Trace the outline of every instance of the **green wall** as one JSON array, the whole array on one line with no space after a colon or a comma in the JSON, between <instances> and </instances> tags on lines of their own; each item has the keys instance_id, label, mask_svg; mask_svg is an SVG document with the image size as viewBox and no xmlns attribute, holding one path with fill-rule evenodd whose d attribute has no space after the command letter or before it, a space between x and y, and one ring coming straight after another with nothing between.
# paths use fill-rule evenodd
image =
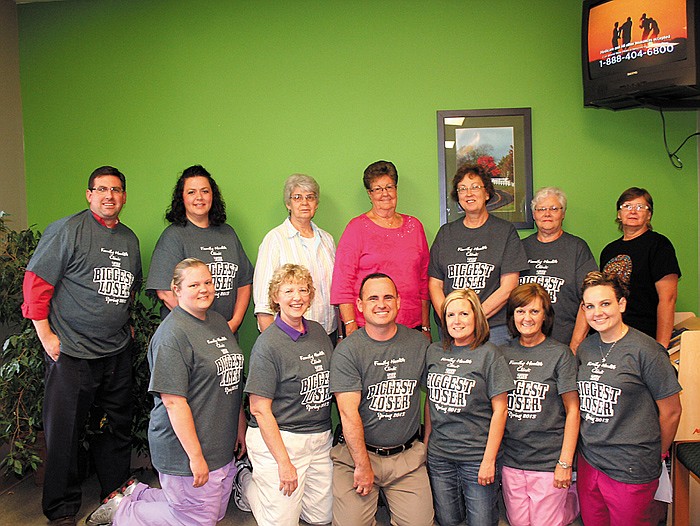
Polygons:
<instances>
[{"instance_id":1,"label":"green wall","mask_svg":"<svg viewBox=\"0 0 700 526\"><path fill-rule=\"evenodd\" d=\"M570 202L565 228L587 239L594 253L618 235L614 221L616 197L630 185L647 186L656 201L655 228L674 240L683 271L678 309L698 311L698 184L695 142L680 152L686 167L677 172L665 158L659 114L646 109L616 112L583 108L580 66L580 3L569 1L527 2L511 0L475 1L353 1L71 0L19 6L21 74L25 134L29 222L43 228L51 221L83 207L86 177L97 165L114 164L127 174L129 199L121 218L140 236L145 265L165 223L163 217L176 176L188 165L200 162L210 170L222 188L232 223L253 262L262 236L286 217L281 198L281 183L291 172L311 173L322 186L322 201L315 221L338 239L347 221L369 207L360 179L365 165L380 158L394 160L400 172L399 210L420 217L431 242L439 226L436 110L532 107L534 187L555 184L567 190ZM676 145L696 128L695 111L667 114L670 144ZM244 325L243 346L249 348L256 334L251 314Z\"/></svg>"}]
</instances>

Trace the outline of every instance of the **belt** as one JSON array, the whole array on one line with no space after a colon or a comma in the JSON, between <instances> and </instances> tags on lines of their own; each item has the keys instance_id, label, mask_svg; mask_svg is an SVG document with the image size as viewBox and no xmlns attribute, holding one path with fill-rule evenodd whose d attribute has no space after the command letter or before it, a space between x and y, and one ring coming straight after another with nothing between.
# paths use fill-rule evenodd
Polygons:
<instances>
[{"instance_id":1,"label":"belt","mask_svg":"<svg viewBox=\"0 0 700 526\"><path fill-rule=\"evenodd\" d=\"M381 447L365 444L367 451L374 453L380 456L391 456L400 453L409 449L412 447L414 441L419 438L419 433L418 431L405 443L400 445L388 447ZM345 443L344 435L340 434L338 438L338 443Z\"/></svg>"}]
</instances>

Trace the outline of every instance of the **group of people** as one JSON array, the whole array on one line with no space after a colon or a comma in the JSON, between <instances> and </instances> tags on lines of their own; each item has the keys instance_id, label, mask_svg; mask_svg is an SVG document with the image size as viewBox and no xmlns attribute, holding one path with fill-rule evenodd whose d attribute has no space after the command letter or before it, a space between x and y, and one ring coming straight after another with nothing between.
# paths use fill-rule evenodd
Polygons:
<instances>
[{"instance_id":1,"label":"group of people","mask_svg":"<svg viewBox=\"0 0 700 526\"><path fill-rule=\"evenodd\" d=\"M652 230L653 200L646 190L632 187L617 201L617 221L624 236L603 249L600 271L586 242L562 230L567 204L565 193L551 186L537 192L531 204L538 232L521 241L513 225L486 210L495 190L488 172L478 164L465 164L456 171L450 194L465 216L440 228L430 249L420 220L397 212L398 172L392 162L380 161L368 165L362 178L372 208L349 222L336 247L332 236L312 222L321 198L318 183L309 175L293 174L282 190L288 218L264 237L253 267L234 229L226 223L226 206L214 178L200 165L188 167L178 178L166 216L169 223L155 247L145 288L162 302L162 322L149 344L150 391L155 402L149 427L151 458L161 481L158 489L129 478L132 331L127 310L142 277L138 239L117 217L126 201L126 178L116 167L100 167L90 175L86 192L89 209L49 224L26 270L23 313L32 320L46 353L44 420L48 456L42 508L52 524L73 525L82 501L77 457L81 430L93 405L103 414L101 429L91 445L104 503L87 518L88 525L214 524L223 518L232 490L238 507L251 511L260 525L324 524L347 525L372 524L381 495L395 524L498 524L497 495L501 486L511 525L568 524L581 512L585 524L652 524L653 498L661 471L661 454L668 451L680 417L679 386L664 348L669 345L680 269L670 240ZM260 335L251 349L247 381L237 335L252 294ZM330 408L335 397L341 424L332 434ZM430 314L431 303L441 331L433 344ZM243 407L244 392L249 399L249 419Z\"/></svg>"}]
</instances>

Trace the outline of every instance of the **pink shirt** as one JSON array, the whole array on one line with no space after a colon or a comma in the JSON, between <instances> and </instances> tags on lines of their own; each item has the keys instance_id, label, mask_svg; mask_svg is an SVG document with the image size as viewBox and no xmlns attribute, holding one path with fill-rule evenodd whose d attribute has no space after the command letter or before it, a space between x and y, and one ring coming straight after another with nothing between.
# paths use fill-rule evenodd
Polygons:
<instances>
[{"instance_id":1,"label":"pink shirt","mask_svg":"<svg viewBox=\"0 0 700 526\"><path fill-rule=\"evenodd\" d=\"M366 214L362 214L349 222L338 243L331 287L331 303L336 304L348 303L355 306L361 283L365 276L372 273L381 272L390 275L397 287L401 303L396 322L413 328L422 326L422 301L428 301L428 277L429 251L423 227L420 221L414 217L402 214L403 222L401 227L394 229L381 227L368 218ZM365 325L364 318L355 308L355 319L359 326Z\"/></svg>"}]
</instances>

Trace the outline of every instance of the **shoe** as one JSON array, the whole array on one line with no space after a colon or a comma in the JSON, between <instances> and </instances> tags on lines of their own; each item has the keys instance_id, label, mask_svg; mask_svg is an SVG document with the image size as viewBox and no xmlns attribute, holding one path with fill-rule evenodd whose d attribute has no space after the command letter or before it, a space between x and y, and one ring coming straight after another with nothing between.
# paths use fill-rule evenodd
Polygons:
<instances>
[{"instance_id":1,"label":"shoe","mask_svg":"<svg viewBox=\"0 0 700 526\"><path fill-rule=\"evenodd\" d=\"M111 526L114 515L120 503L124 497L118 490L109 495L106 499L104 499L101 505L86 518L86 526Z\"/></svg>"},{"instance_id":2,"label":"shoe","mask_svg":"<svg viewBox=\"0 0 700 526\"><path fill-rule=\"evenodd\" d=\"M251 509L243 494L243 486L242 482L243 474L252 474L252 466L247 455L244 455L241 459L236 461L237 472L234 479L233 490L233 496L234 502L238 509L245 512L251 512Z\"/></svg>"},{"instance_id":3,"label":"shoe","mask_svg":"<svg viewBox=\"0 0 700 526\"><path fill-rule=\"evenodd\" d=\"M131 495L139 483L138 479L132 477L123 484L119 490L119 492L125 497Z\"/></svg>"},{"instance_id":4,"label":"shoe","mask_svg":"<svg viewBox=\"0 0 700 526\"><path fill-rule=\"evenodd\" d=\"M76 520L75 516L68 516L62 517L57 519L51 520L47 523L51 526L76 526Z\"/></svg>"}]
</instances>

